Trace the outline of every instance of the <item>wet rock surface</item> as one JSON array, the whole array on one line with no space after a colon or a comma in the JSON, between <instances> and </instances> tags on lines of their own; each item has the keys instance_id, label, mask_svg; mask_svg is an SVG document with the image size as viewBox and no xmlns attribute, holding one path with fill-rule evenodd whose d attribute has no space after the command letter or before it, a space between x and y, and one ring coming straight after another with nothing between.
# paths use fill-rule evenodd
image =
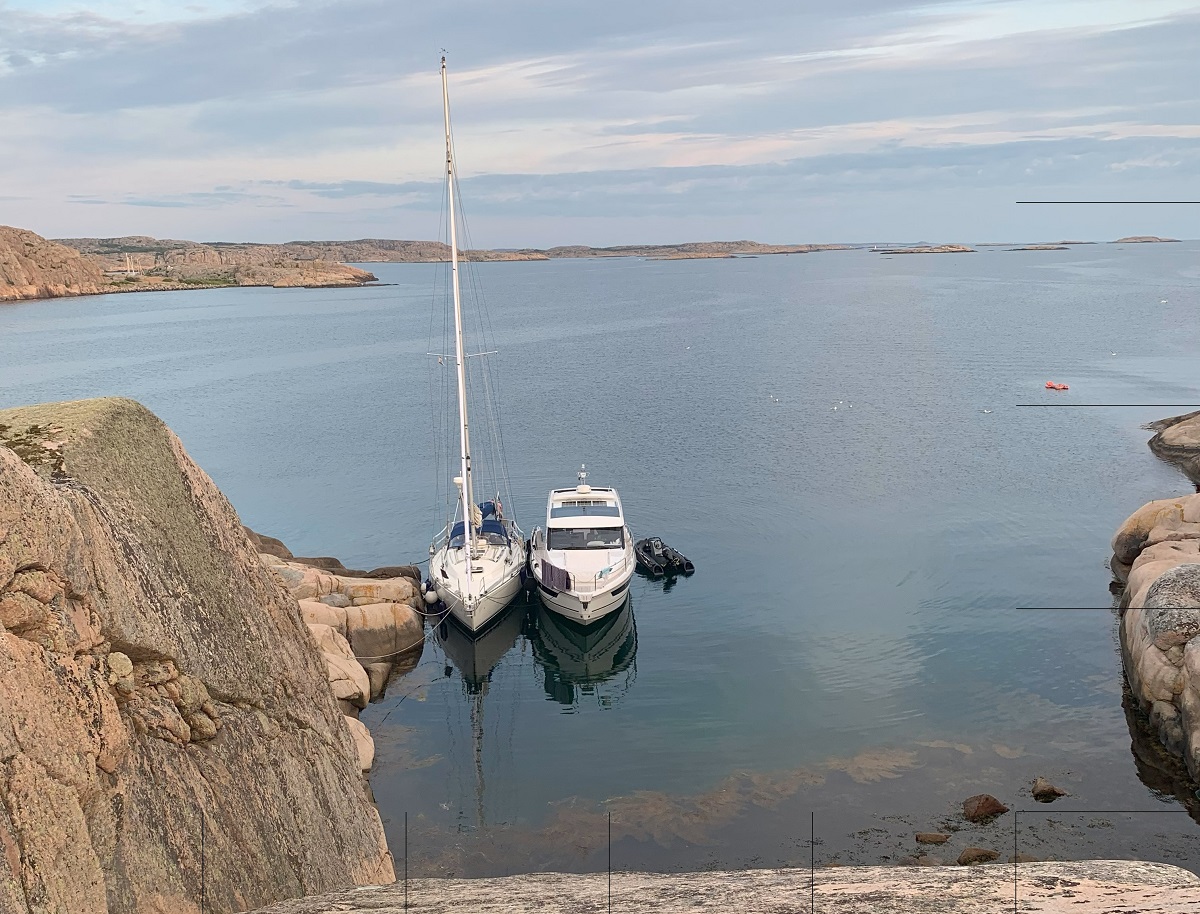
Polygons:
<instances>
[{"instance_id":1,"label":"wet rock surface","mask_svg":"<svg viewBox=\"0 0 1200 914\"><path fill-rule=\"evenodd\" d=\"M1044 778L1039 777L1034 780L1031 790L1032 795L1037 802L1049 803L1068 795L1067 792L1057 787Z\"/></svg>"},{"instance_id":2,"label":"wet rock surface","mask_svg":"<svg viewBox=\"0 0 1200 914\"><path fill-rule=\"evenodd\" d=\"M997 851L985 848L973 847L968 847L962 851L956 861L958 865L963 866L972 865L991 862L997 859L999 855Z\"/></svg>"},{"instance_id":3,"label":"wet rock surface","mask_svg":"<svg viewBox=\"0 0 1200 914\"><path fill-rule=\"evenodd\" d=\"M1009 807L1005 805L989 794L980 794L966 799L963 803L963 816L969 821L975 823L987 822L1009 811Z\"/></svg>"}]
</instances>

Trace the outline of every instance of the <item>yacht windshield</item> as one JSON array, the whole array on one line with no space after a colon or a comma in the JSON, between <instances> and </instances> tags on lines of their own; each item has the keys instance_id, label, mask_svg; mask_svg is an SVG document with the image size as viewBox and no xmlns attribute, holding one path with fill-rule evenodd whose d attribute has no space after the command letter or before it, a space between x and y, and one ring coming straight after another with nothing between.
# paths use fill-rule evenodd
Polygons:
<instances>
[{"instance_id":1,"label":"yacht windshield","mask_svg":"<svg viewBox=\"0 0 1200 914\"><path fill-rule=\"evenodd\" d=\"M556 550L624 548L624 532L622 527L605 527L603 528L549 528L548 533L548 548Z\"/></svg>"}]
</instances>

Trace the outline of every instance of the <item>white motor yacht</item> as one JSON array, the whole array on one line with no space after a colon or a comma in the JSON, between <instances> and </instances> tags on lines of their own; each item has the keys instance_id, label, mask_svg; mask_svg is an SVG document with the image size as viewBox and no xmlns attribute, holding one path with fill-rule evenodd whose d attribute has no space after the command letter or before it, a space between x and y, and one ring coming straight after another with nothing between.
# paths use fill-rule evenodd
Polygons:
<instances>
[{"instance_id":1,"label":"white motor yacht","mask_svg":"<svg viewBox=\"0 0 1200 914\"><path fill-rule=\"evenodd\" d=\"M579 473L579 483L575 488L555 489L549 493L545 529L535 528L530 547L530 569L537 584L540 600L550 610L582 624L593 622L620 608L625 598L635 567L633 540L625 521L621 501L615 488L590 487L586 482L587 474L585 466Z\"/></svg>"}]
</instances>

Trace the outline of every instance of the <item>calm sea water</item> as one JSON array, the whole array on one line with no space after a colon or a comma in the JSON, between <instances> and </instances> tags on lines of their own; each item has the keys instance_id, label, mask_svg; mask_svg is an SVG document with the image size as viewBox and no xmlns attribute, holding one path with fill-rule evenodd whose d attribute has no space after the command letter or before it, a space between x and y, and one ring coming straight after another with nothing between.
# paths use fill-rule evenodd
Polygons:
<instances>
[{"instance_id":1,"label":"calm sea water","mask_svg":"<svg viewBox=\"0 0 1200 914\"><path fill-rule=\"evenodd\" d=\"M865 251L703 261L587 260L477 265L491 307L516 515L526 529L540 522L547 488L570 483L585 460L593 483L619 488L636 535L658 534L696 561L698 573L671 586L636 578L630 611L602 632L579 636L523 606L481 645L433 634L419 665L362 715L378 742L372 783L395 850L408 812L414 872L505 872L537 867L604 867L595 835L610 810L623 865L692 866L809 859L794 843L815 808L840 859L873 862L899 852L860 836L892 812L897 833L933 824L965 796L985 789L1027 809L1020 787L1042 774L1073 791L1055 810L1160 808L1154 825L1114 825L1100 850L1112 857L1200 831L1138 778L1126 722L1106 560L1115 526L1143 502L1192 489L1178 473L1151 457L1141 424L1200 404L1200 244L1096 245L1061 251L882 257ZM428 338L435 265L370 265L387 286L347 290L222 290L124 295L0 306L0 406L112 394L136 397L168 422L253 528L280 537L298 554L332 554L357 567L424 559L434 524ZM1049 378L1071 384L1066 394L1045 391Z\"/></svg>"}]
</instances>

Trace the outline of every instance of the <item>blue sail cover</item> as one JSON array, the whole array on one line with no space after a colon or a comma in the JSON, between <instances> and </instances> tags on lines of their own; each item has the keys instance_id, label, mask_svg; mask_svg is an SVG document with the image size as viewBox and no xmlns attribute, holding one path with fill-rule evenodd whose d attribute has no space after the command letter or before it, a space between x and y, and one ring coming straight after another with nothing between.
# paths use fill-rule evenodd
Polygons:
<instances>
[{"instance_id":1,"label":"blue sail cover","mask_svg":"<svg viewBox=\"0 0 1200 914\"><path fill-rule=\"evenodd\" d=\"M488 518L484 520L479 530L483 534L492 534L500 536L507 542L509 539L508 533L504 526L500 521ZM450 536L451 542L457 538L465 537L465 527L464 522L460 521L455 523L451 529Z\"/></svg>"}]
</instances>

